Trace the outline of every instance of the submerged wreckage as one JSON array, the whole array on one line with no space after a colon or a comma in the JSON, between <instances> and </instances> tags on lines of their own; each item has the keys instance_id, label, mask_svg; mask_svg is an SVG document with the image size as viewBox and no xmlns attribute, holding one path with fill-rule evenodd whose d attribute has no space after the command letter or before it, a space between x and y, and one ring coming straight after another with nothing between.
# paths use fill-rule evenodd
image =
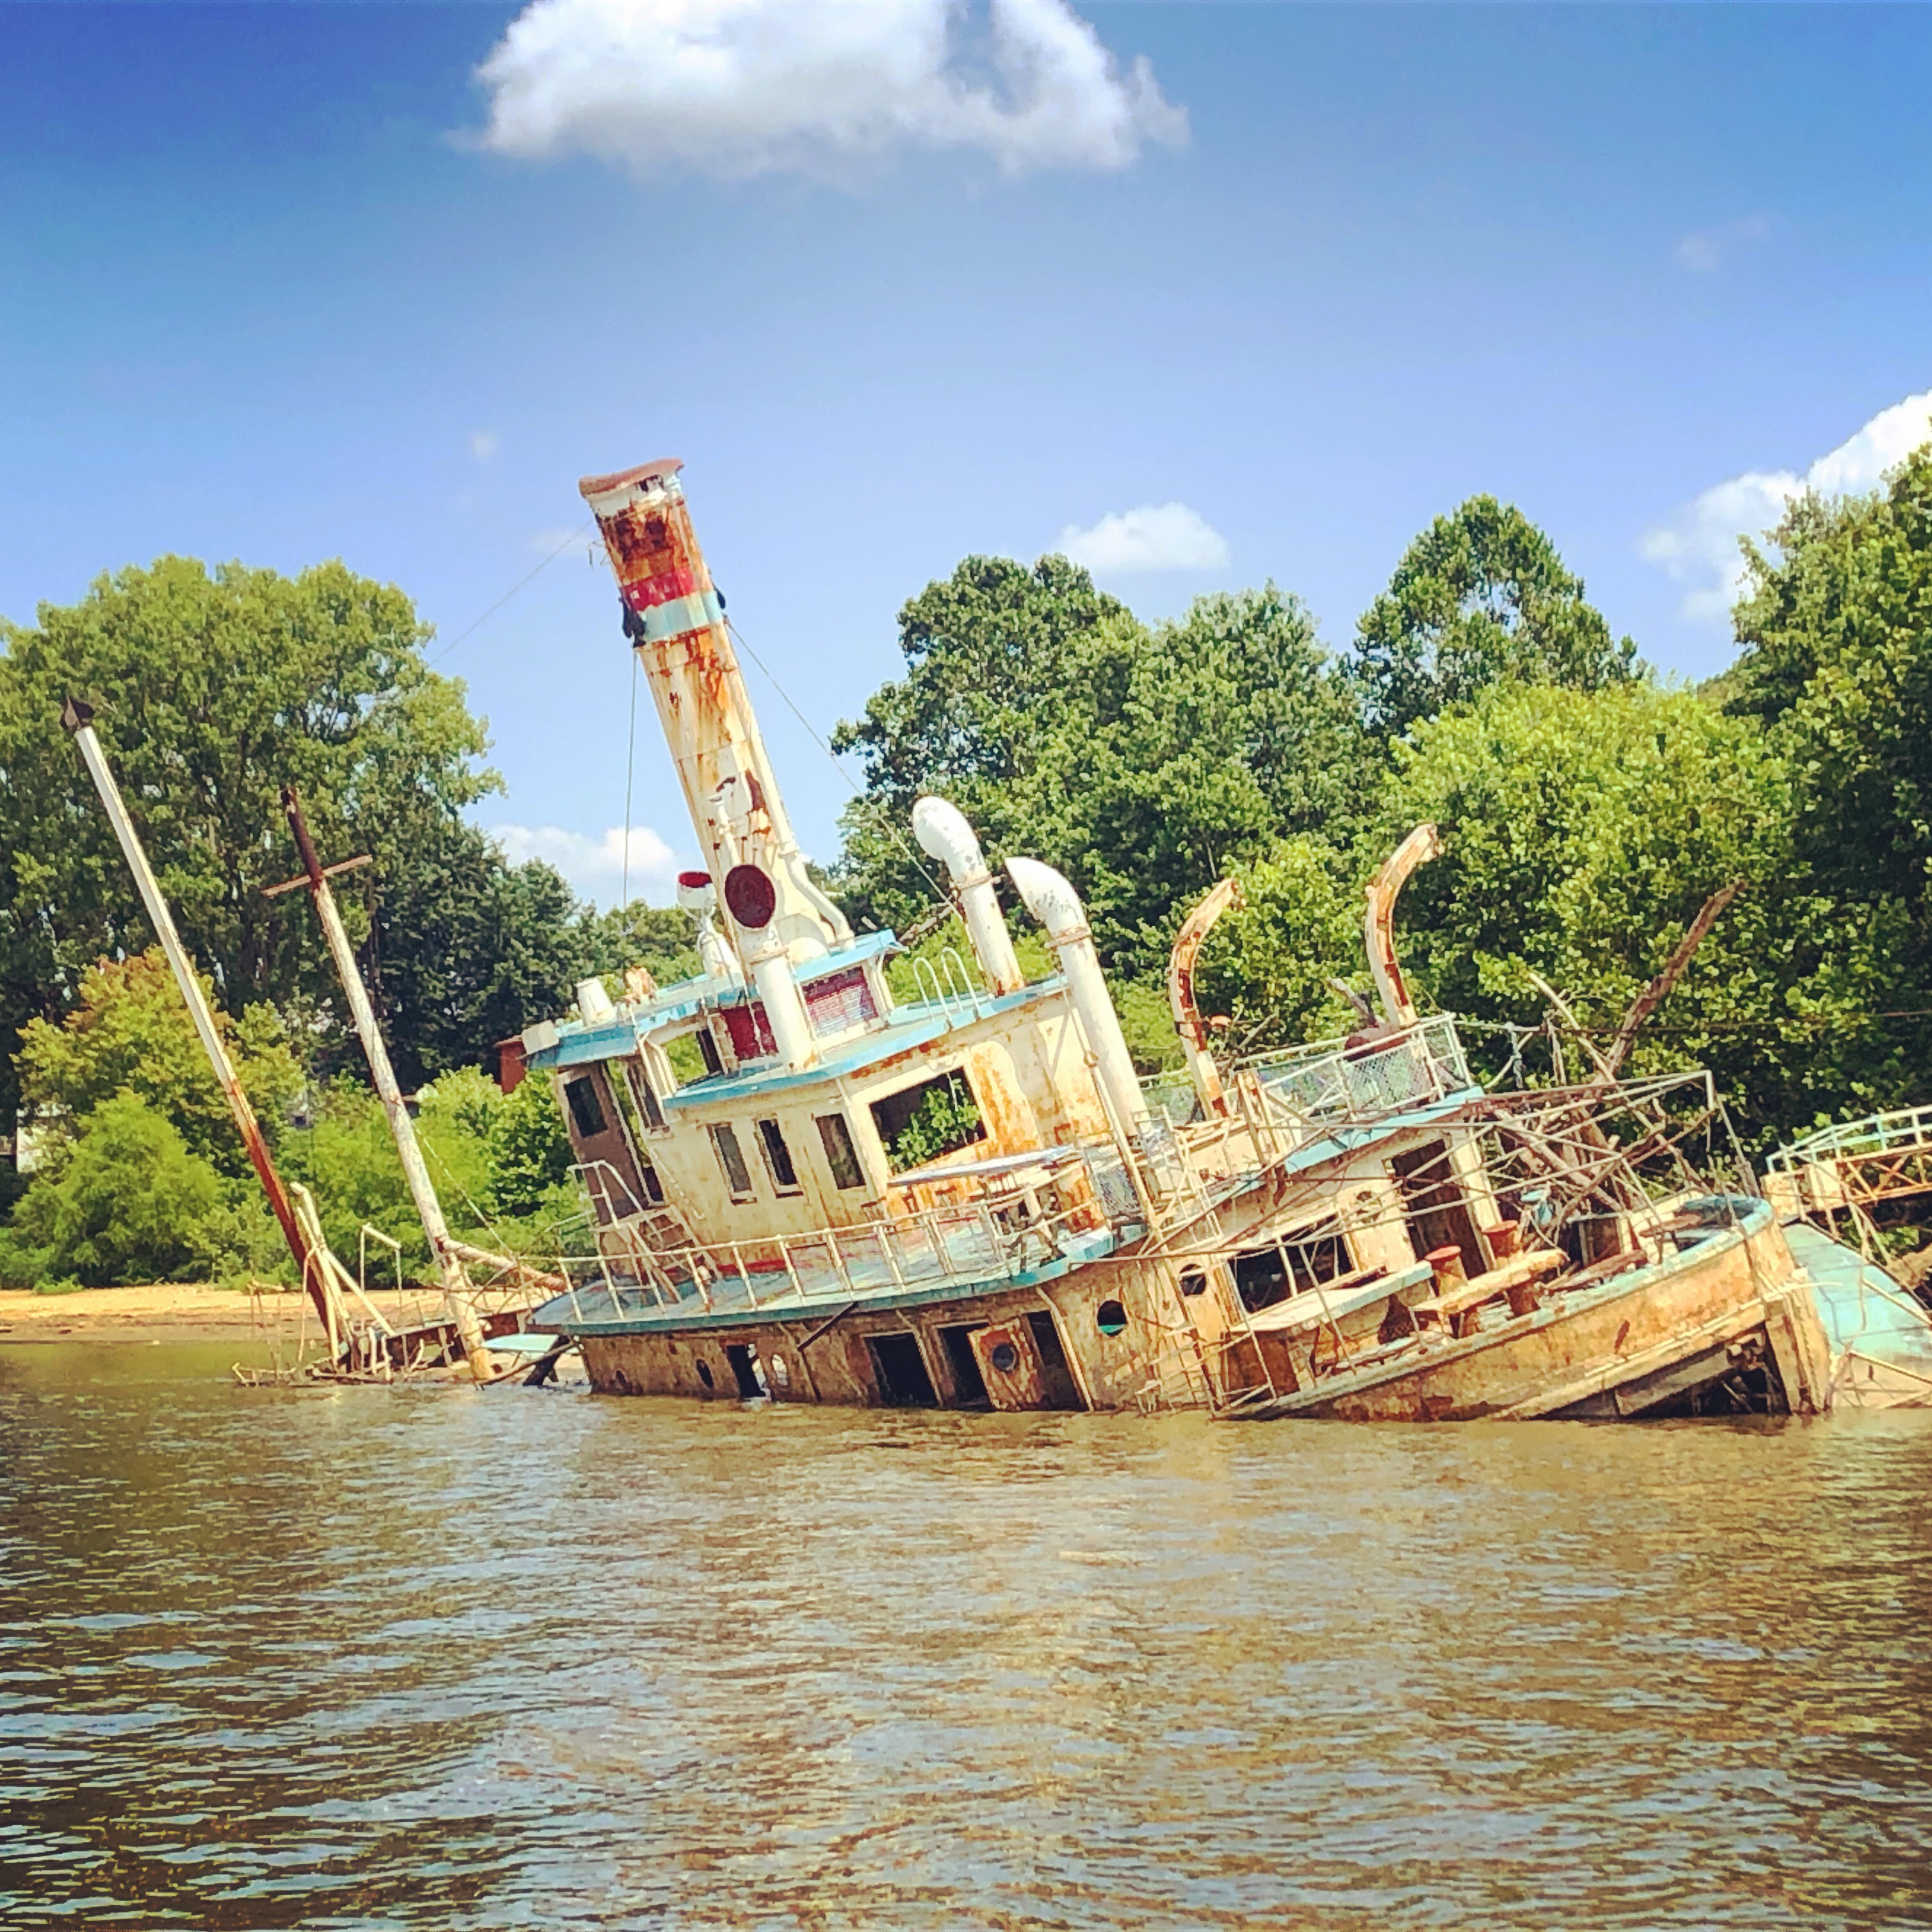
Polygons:
<instances>
[{"instance_id":1,"label":"submerged wreckage","mask_svg":"<svg viewBox=\"0 0 1932 1932\"><path fill-rule=\"evenodd\" d=\"M553 1082L596 1215L594 1248L560 1264L570 1286L532 1312L533 1329L575 1340L598 1390L792 1402L1422 1419L1818 1412L1830 1405L1834 1354L1784 1231L1726 1139L1717 1097L1700 1074L1489 1093L1472 1077L1451 1016L1419 1016L1403 983L1391 938L1396 892L1435 839L1421 827L1369 888L1364 932L1379 1012L1348 1037L1222 1068L1190 990L1194 955L1233 888L1218 886L1182 930L1169 986L1189 1066L1185 1085L1138 1078L1076 890L1052 867L1018 856L1005 867L1017 900L1043 929L1058 970L1026 981L977 838L956 808L926 796L912 814L917 842L946 872L967 944L916 967L921 998L896 1002L886 982L891 933L857 934L812 880L790 829L672 460L584 481L705 861L680 885L698 929L701 976L662 988L634 974L622 1004L586 981L572 1017L526 1032L526 1066Z\"/></svg>"}]
</instances>

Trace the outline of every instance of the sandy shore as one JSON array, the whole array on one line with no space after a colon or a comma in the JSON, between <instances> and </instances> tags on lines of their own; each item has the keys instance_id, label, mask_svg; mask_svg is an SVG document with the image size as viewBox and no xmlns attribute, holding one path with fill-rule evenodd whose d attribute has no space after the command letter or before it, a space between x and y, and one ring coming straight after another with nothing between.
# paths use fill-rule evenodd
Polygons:
<instances>
[{"instance_id":1,"label":"sandy shore","mask_svg":"<svg viewBox=\"0 0 1932 1932\"><path fill-rule=\"evenodd\" d=\"M306 1316L312 1333L317 1324L304 1298L293 1293L250 1295L199 1284L159 1284L40 1295L29 1291L0 1291L0 1343L72 1342L240 1341L259 1337L294 1336ZM391 1293L370 1298L391 1319L434 1304L432 1298Z\"/></svg>"}]
</instances>

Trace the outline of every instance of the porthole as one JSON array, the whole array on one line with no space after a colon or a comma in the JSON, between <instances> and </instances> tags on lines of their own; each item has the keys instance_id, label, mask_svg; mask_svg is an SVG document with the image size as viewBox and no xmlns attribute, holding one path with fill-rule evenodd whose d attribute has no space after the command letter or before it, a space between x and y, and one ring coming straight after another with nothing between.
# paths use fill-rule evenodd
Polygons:
<instances>
[{"instance_id":1,"label":"porthole","mask_svg":"<svg viewBox=\"0 0 1932 1932\"><path fill-rule=\"evenodd\" d=\"M713 1373L708 1363L700 1359L695 1364L698 1376L707 1390L715 1387Z\"/></svg>"},{"instance_id":2,"label":"porthole","mask_svg":"<svg viewBox=\"0 0 1932 1932\"><path fill-rule=\"evenodd\" d=\"M1100 1333L1108 1338L1117 1337L1124 1333L1127 1326L1127 1319L1123 1304L1118 1299L1110 1298L1102 1302L1096 1310L1096 1322Z\"/></svg>"},{"instance_id":3,"label":"porthole","mask_svg":"<svg viewBox=\"0 0 1932 1932\"><path fill-rule=\"evenodd\" d=\"M1002 1340L994 1343L989 1352L988 1359L991 1366L1000 1375L1010 1375L1018 1368L1020 1359L1018 1350L1011 1341Z\"/></svg>"},{"instance_id":4,"label":"porthole","mask_svg":"<svg viewBox=\"0 0 1932 1932\"><path fill-rule=\"evenodd\" d=\"M1182 1271L1180 1278L1180 1292L1184 1297L1191 1298L1198 1296L1205 1292L1207 1280L1204 1271L1198 1268L1188 1268Z\"/></svg>"}]
</instances>

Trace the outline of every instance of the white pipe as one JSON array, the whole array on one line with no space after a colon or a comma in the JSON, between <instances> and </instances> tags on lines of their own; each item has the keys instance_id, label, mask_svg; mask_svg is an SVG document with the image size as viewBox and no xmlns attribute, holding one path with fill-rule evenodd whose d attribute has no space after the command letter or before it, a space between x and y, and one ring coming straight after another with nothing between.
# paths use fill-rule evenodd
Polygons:
<instances>
[{"instance_id":1,"label":"white pipe","mask_svg":"<svg viewBox=\"0 0 1932 1932\"><path fill-rule=\"evenodd\" d=\"M761 950L752 955L749 962L754 987L764 1008L778 1058L790 1068L810 1066L816 1059L814 1036L784 940L768 928Z\"/></svg>"},{"instance_id":2,"label":"white pipe","mask_svg":"<svg viewBox=\"0 0 1932 1932\"><path fill-rule=\"evenodd\" d=\"M1146 1124L1148 1110L1096 952L1082 903L1071 884L1058 871L1034 859L1016 856L1007 860L1007 869L1027 908L1043 926L1064 975L1112 1112L1125 1133L1137 1136Z\"/></svg>"},{"instance_id":3,"label":"white pipe","mask_svg":"<svg viewBox=\"0 0 1932 1932\"><path fill-rule=\"evenodd\" d=\"M979 840L965 817L950 802L928 794L916 801L911 820L916 840L928 855L944 862L956 890L977 961L992 992L997 996L1016 992L1024 986L1024 980Z\"/></svg>"}]
</instances>

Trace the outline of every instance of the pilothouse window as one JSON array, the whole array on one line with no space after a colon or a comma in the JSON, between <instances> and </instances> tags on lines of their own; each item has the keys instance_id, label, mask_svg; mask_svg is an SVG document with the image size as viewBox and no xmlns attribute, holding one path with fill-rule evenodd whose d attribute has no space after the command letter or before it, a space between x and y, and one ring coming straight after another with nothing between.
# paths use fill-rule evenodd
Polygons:
<instances>
[{"instance_id":1,"label":"pilothouse window","mask_svg":"<svg viewBox=\"0 0 1932 1932\"><path fill-rule=\"evenodd\" d=\"M776 1118L764 1118L756 1121L756 1128L764 1160L776 1190L782 1193L800 1191L796 1173L779 1124Z\"/></svg>"},{"instance_id":2,"label":"pilothouse window","mask_svg":"<svg viewBox=\"0 0 1932 1932\"><path fill-rule=\"evenodd\" d=\"M568 1106L579 1138L587 1140L606 1132L608 1124L592 1078L586 1076L566 1082L565 1091Z\"/></svg>"},{"instance_id":3,"label":"pilothouse window","mask_svg":"<svg viewBox=\"0 0 1932 1932\"><path fill-rule=\"evenodd\" d=\"M733 1199L744 1200L754 1198L749 1173L733 1126L726 1123L712 1126L709 1130L715 1151Z\"/></svg>"}]
</instances>

